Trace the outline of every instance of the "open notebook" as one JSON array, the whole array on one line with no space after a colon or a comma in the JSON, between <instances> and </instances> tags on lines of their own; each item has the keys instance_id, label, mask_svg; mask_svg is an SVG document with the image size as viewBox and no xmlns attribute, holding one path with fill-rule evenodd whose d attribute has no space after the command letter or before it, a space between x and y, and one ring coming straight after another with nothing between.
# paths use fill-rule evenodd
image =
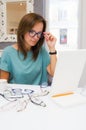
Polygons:
<instances>
[{"instance_id":1,"label":"open notebook","mask_svg":"<svg viewBox=\"0 0 86 130\"><path fill-rule=\"evenodd\" d=\"M83 103L86 103L86 98L81 95L77 93L76 94L77 87L78 89L78 84L83 71L84 66L86 61L86 50L65 50L63 51L59 51L58 54L58 60L56 66L55 72L52 83L51 97L55 103L59 104L61 106L70 106Z\"/></svg>"}]
</instances>

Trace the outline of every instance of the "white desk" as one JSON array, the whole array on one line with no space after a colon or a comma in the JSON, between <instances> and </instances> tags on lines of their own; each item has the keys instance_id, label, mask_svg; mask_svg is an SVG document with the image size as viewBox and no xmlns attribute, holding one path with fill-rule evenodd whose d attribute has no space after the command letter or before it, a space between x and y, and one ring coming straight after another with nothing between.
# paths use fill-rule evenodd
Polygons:
<instances>
[{"instance_id":1,"label":"white desk","mask_svg":"<svg viewBox=\"0 0 86 130\"><path fill-rule=\"evenodd\" d=\"M1 112L0 115L0 126L2 129L3 130L86 130L86 104L83 104L83 105L70 108L65 109L61 108L60 108L55 104L51 101L49 96L45 96L41 98L47 105L47 107L43 107L35 105L30 102L28 104L27 108L24 110L26 111L18 112L11 111L7 112ZM39 88L35 88L38 89L39 91ZM24 87L26 86L21 86ZM29 86L32 87L34 86Z\"/></svg>"}]
</instances>

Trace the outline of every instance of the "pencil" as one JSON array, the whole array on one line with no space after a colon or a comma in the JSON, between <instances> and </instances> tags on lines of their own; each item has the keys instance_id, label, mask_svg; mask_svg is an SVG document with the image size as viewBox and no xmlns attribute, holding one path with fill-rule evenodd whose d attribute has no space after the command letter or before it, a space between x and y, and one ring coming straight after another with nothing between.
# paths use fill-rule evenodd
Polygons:
<instances>
[{"instance_id":1,"label":"pencil","mask_svg":"<svg viewBox=\"0 0 86 130\"><path fill-rule=\"evenodd\" d=\"M63 93L54 95L51 97L57 97L69 95L74 94L74 92L66 92L68 93Z\"/></svg>"}]
</instances>

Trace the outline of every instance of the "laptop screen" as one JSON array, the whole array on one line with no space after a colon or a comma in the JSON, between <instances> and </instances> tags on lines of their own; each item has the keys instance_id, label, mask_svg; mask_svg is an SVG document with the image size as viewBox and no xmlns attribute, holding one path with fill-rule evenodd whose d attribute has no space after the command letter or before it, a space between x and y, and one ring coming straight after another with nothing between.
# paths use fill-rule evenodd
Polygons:
<instances>
[{"instance_id":1,"label":"laptop screen","mask_svg":"<svg viewBox=\"0 0 86 130\"><path fill-rule=\"evenodd\" d=\"M52 83L51 94L57 94L67 92L74 91L78 86L79 81L82 74L83 70L86 60L86 51L84 48L83 50L81 49L77 50L70 50L58 51L57 62L55 71Z\"/></svg>"}]
</instances>

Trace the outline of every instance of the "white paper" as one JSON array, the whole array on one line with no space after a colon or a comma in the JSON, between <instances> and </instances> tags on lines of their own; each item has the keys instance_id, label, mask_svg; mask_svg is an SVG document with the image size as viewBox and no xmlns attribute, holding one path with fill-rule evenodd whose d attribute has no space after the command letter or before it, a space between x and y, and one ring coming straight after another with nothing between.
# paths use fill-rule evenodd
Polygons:
<instances>
[{"instance_id":1,"label":"white paper","mask_svg":"<svg viewBox=\"0 0 86 130\"><path fill-rule=\"evenodd\" d=\"M53 101L59 105L63 107L72 106L78 105L81 104L86 103L86 97L83 96L79 94L75 93L73 94L62 96L56 97L52 97Z\"/></svg>"}]
</instances>

